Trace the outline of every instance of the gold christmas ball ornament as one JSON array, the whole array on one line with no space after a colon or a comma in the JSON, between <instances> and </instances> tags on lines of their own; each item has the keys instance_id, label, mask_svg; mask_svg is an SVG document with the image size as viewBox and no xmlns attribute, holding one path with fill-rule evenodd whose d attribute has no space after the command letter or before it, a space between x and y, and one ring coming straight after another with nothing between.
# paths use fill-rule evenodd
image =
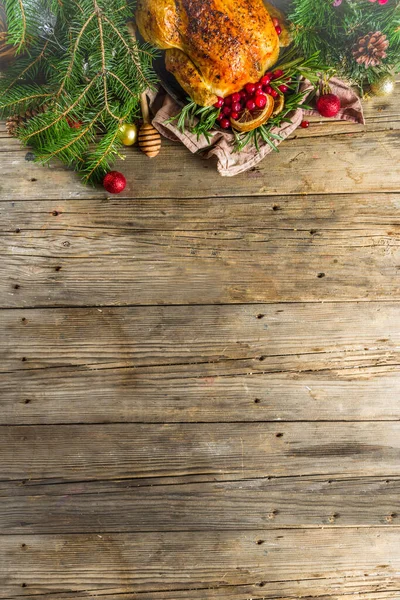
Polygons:
<instances>
[{"instance_id":1,"label":"gold christmas ball ornament","mask_svg":"<svg viewBox=\"0 0 400 600\"><path fill-rule=\"evenodd\" d=\"M378 96L387 96L391 95L394 91L395 87L395 79L390 75L384 75L378 80L371 84L371 91L373 95Z\"/></svg>"},{"instance_id":2,"label":"gold christmas ball ornament","mask_svg":"<svg viewBox=\"0 0 400 600\"><path fill-rule=\"evenodd\" d=\"M120 132L119 136L121 141L124 146L133 146L137 142L138 136L138 127L134 124L130 124L126 123L120 127L119 132Z\"/></svg>"}]
</instances>

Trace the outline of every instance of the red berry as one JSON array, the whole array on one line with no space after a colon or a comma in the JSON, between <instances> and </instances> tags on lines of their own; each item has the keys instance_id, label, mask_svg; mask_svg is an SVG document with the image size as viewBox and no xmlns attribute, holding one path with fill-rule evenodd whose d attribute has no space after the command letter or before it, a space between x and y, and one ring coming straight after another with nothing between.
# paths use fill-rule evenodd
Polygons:
<instances>
[{"instance_id":1,"label":"red berry","mask_svg":"<svg viewBox=\"0 0 400 600\"><path fill-rule=\"evenodd\" d=\"M278 19L276 17L272 19L272 20L274 27L276 27L280 24Z\"/></svg>"},{"instance_id":2,"label":"red berry","mask_svg":"<svg viewBox=\"0 0 400 600\"><path fill-rule=\"evenodd\" d=\"M237 120L239 116L239 113L237 112L233 112L231 113L231 117L233 120Z\"/></svg>"},{"instance_id":3,"label":"red berry","mask_svg":"<svg viewBox=\"0 0 400 600\"><path fill-rule=\"evenodd\" d=\"M330 93L328 94L321 95L317 102L317 107L318 111L322 116L331 118L336 116L339 112L341 108L341 102L339 97L334 94Z\"/></svg>"},{"instance_id":4,"label":"red berry","mask_svg":"<svg viewBox=\"0 0 400 600\"><path fill-rule=\"evenodd\" d=\"M277 25L275 28L276 32L278 35L279 37L282 33L282 29L280 25Z\"/></svg>"},{"instance_id":5,"label":"red berry","mask_svg":"<svg viewBox=\"0 0 400 600\"><path fill-rule=\"evenodd\" d=\"M231 107L229 106L224 106L222 110L222 114L226 116L229 116L230 115L232 111L231 112Z\"/></svg>"},{"instance_id":6,"label":"red berry","mask_svg":"<svg viewBox=\"0 0 400 600\"><path fill-rule=\"evenodd\" d=\"M273 88L269 85L268 85L266 86L265 86L264 90L266 94L272 95Z\"/></svg>"},{"instance_id":7,"label":"red berry","mask_svg":"<svg viewBox=\"0 0 400 600\"><path fill-rule=\"evenodd\" d=\"M265 92L263 88L259 88L261 89L256 90L255 96L261 95L265 95Z\"/></svg>"},{"instance_id":8,"label":"red berry","mask_svg":"<svg viewBox=\"0 0 400 600\"><path fill-rule=\"evenodd\" d=\"M255 93L256 88L255 84L252 83L248 83L245 87L247 94L252 95Z\"/></svg>"},{"instance_id":9,"label":"red berry","mask_svg":"<svg viewBox=\"0 0 400 600\"><path fill-rule=\"evenodd\" d=\"M237 93L232 94L232 99L233 103L235 103L240 102L241 98L241 95L238 91Z\"/></svg>"},{"instance_id":10,"label":"red berry","mask_svg":"<svg viewBox=\"0 0 400 600\"><path fill-rule=\"evenodd\" d=\"M232 102L232 96L227 96L226 98L225 96L224 102L226 106L231 106Z\"/></svg>"},{"instance_id":11,"label":"red berry","mask_svg":"<svg viewBox=\"0 0 400 600\"><path fill-rule=\"evenodd\" d=\"M272 73L272 77L271 77L273 80L281 78L284 74L284 73L281 69L277 69Z\"/></svg>"},{"instance_id":12,"label":"red berry","mask_svg":"<svg viewBox=\"0 0 400 600\"><path fill-rule=\"evenodd\" d=\"M255 99L255 103L258 108L263 108L266 106L267 100L266 96L264 95L257 95Z\"/></svg>"},{"instance_id":13,"label":"red berry","mask_svg":"<svg viewBox=\"0 0 400 600\"><path fill-rule=\"evenodd\" d=\"M256 90L255 88L255 93L258 93L256 92L262 90L262 88L263 86L261 82L259 82L255 84Z\"/></svg>"},{"instance_id":14,"label":"red berry","mask_svg":"<svg viewBox=\"0 0 400 600\"><path fill-rule=\"evenodd\" d=\"M239 92L242 99L247 98L247 94L245 90L242 90Z\"/></svg>"},{"instance_id":15,"label":"red berry","mask_svg":"<svg viewBox=\"0 0 400 600\"><path fill-rule=\"evenodd\" d=\"M278 87L278 88L282 93L286 93L289 89L287 85L283 84L279 86Z\"/></svg>"},{"instance_id":16,"label":"red berry","mask_svg":"<svg viewBox=\"0 0 400 600\"><path fill-rule=\"evenodd\" d=\"M270 95L275 99L279 96L279 91L278 93L275 89L271 89L271 91Z\"/></svg>"},{"instance_id":17,"label":"red berry","mask_svg":"<svg viewBox=\"0 0 400 600\"><path fill-rule=\"evenodd\" d=\"M253 99L249 99L246 103L246 107L249 111L253 111L256 107L256 104L254 100Z\"/></svg>"},{"instance_id":18,"label":"red berry","mask_svg":"<svg viewBox=\"0 0 400 600\"><path fill-rule=\"evenodd\" d=\"M222 97L218 97L218 99L216 103L214 105L215 108L222 108L224 105L224 99Z\"/></svg>"},{"instance_id":19,"label":"red berry","mask_svg":"<svg viewBox=\"0 0 400 600\"><path fill-rule=\"evenodd\" d=\"M232 105L232 112L237 112L235 113L241 112L242 108L242 104L239 102L234 102Z\"/></svg>"},{"instance_id":20,"label":"red berry","mask_svg":"<svg viewBox=\"0 0 400 600\"><path fill-rule=\"evenodd\" d=\"M301 127L305 129L309 127L310 126L310 122L306 120L303 120L301 123Z\"/></svg>"},{"instance_id":21,"label":"red berry","mask_svg":"<svg viewBox=\"0 0 400 600\"><path fill-rule=\"evenodd\" d=\"M222 111L221 111L219 115L217 117L217 121L219 121L220 122L223 118L224 120L225 116Z\"/></svg>"},{"instance_id":22,"label":"red berry","mask_svg":"<svg viewBox=\"0 0 400 600\"><path fill-rule=\"evenodd\" d=\"M261 78L260 83L264 86L268 85L269 84L271 80L271 77L268 73Z\"/></svg>"},{"instance_id":23,"label":"red berry","mask_svg":"<svg viewBox=\"0 0 400 600\"><path fill-rule=\"evenodd\" d=\"M230 120L226 118L223 118L220 122L220 124L221 128L226 129L228 129L230 126Z\"/></svg>"},{"instance_id":24,"label":"red berry","mask_svg":"<svg viewBox=\"0 0 400 600\"><path fill-rule=\"evenodd\" d=\"M103 181L103 185L106 190L110 193L115 194L121 193L125 189L126 185L126 179L122 173L115 171L111 171L104 177Z\"/></svg>"}]
</instances>

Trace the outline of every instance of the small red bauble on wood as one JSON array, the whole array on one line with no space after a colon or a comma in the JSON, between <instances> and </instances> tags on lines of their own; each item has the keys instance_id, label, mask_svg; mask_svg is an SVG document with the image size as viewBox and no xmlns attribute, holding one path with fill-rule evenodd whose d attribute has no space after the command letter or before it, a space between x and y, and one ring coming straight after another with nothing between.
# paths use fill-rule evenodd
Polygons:
<instances>
[{"instance_id":1,"label":"small red bauble on wood","mask_svg":"<svg viewBox=\"0 0 400 600\"><path fill-rule=\"evenodd\" d=\"M336 95L331 93L327 93L320 96L317 102L317 109L321 116L331 118L337 116L341 108L341 103L340 98Z\"/></svg>"},{"instance_id":2,"label":"small red bauble on wood","mask_svg":"<svg viewBox=\"0 0 400 600\"><path fill-rule=\"evenodd\" d=\"M115 171L110 171L105 177L103 181L103 186L109 193L114 194L118 194L122 192L125 188L127 183L126 179L122 173Z\"/></svg>"}]
</instances>

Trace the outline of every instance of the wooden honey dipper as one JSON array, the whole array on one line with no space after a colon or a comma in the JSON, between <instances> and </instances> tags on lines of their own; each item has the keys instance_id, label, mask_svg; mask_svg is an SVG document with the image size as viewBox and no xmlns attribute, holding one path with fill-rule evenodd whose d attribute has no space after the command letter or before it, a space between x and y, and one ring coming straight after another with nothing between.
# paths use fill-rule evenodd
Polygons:
<instances>
[{"instance_id":1,"label":"wooden honey dipper","mask_svg":"<svg viewBox=\"0 0 400 600\"><path fill-rule=\"evenodd\" d=\"M161 147L161 137L158 131L151 124L149 107L146 92L142 93L140 98L143 123L139 130L138 141L139 148L150 158L154 158L159 154ZM137 41L134 21L129 21L127 25L131 37L134 42Z\"/></svg>"},{"instance_id":2,"label":"wooden honey dipper","mask_svg":"<svg viewBox=\"0 0 400 600\"><path fill-rule=\"evenodd\" d=\"M145 154L150 158L154 158L159 154L161 147L161 138L160 134L150 122L150 114L146 92L141 95L141 105L143 121L143 125L140 127L138 141L139 147L142 151Z\"/></svg>"}]
</instances>

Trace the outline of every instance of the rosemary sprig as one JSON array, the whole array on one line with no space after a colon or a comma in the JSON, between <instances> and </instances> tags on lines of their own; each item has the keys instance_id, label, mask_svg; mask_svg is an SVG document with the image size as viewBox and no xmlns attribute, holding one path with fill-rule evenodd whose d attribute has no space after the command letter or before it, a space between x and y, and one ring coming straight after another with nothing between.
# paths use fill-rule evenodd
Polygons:
<instances>
[{"instance_id":1,"label":"rosemary sprig","mask_svg":"<svg viewBox=\"0 0 400 600\"><path fill-rule=\"evenodd\" d=\"M183 132L188 129L192 133L196 134L198 140L203 134L209 144L213 135L211 132L215 127L216 122L220 112L220 110L212 106L204 107L199 106L190 99L188 99L188 104L185 105L179 114L166 121L169 123L177 121L177 127Z\"/></svg>"}]
</instances>

